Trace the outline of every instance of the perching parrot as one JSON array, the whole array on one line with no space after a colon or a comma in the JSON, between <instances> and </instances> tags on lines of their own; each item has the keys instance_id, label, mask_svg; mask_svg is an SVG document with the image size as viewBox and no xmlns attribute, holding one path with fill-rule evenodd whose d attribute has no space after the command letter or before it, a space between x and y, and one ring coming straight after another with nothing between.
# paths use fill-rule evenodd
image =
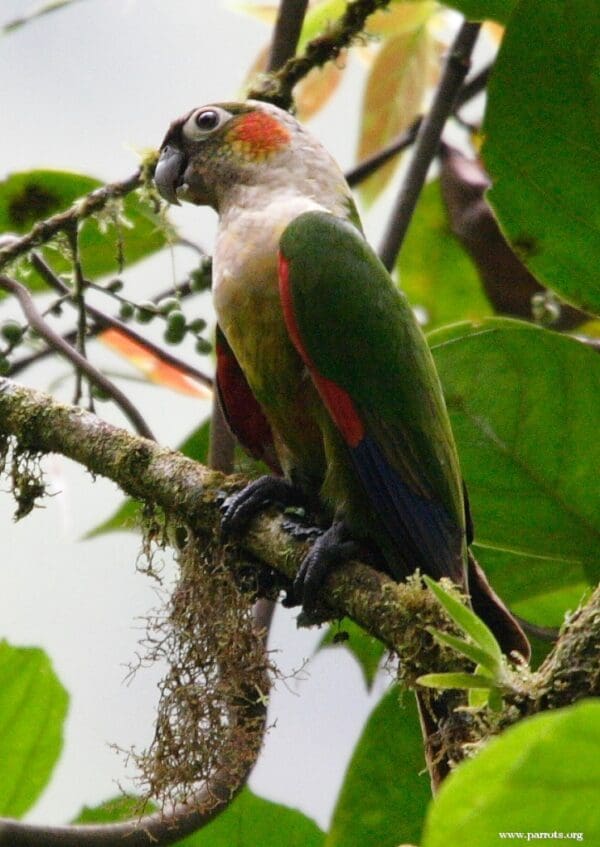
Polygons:
<instances>
[{"instance_id":1,"label":"perching parrot","mask_svg":"<svg viewBox=\"0 0 600 847\"><path fill-rule=\"evenodd\" d=\"M529 655L525 634L490 587L468 549L471 538L468 504L448 415L431 353L410 307L365 239L350 190L334 159L291 115L272 105L249 101L199 107L172 123L163 142L155 177L157 188L166 200L213 206L220 218L213 258L213 289L217 320L217 382L223 410L234 434L252 455L265 461L276 475L259 478L227 502L223 522L225 531L237 531L266 503L316 502L333 523L310 550L294 583L293 598L309 611L329 570L356 551L355 541L366 543L380 558L391 575L398 580L417 569L437 579L445 576L469 591L474 609L490 624L504 649Z\"/></svg>"}]
</instances>

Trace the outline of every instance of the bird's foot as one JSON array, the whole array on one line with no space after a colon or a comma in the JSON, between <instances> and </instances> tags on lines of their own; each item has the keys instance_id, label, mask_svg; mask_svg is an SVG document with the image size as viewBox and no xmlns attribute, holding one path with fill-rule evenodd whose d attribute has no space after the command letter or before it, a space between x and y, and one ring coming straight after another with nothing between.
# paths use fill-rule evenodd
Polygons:
<instances>
[{"instance_id":1,"label":"bird's foot","mask_svg":"<svg viewBox=\"0 0 600 847\"><path fill-rule=\"evenodd\" d=\"M284 507L304 505L304 498L300 490L284 479L270 476L264 476L255 480L239 491L226 498L221 507L222 515L221 529L223 537L230 537L241 533L255 516L267 506L276 504Z\"/></svg>"},{"instance_id":2,"label":"bird's foot","mask_svg":"<svg viewBox=\"0 0 600 847\"><path fill-rule=\"evenodd\" d=\"M287 607L301 605L308 620L313 619L320 590L328 575L343 563L359 556L360 550L358 543L350 538L348 530L343 521L335 521L325 533L318 538L303 561L300 567L293 584L283 601L283 605Z\"/></svg>"}]
</instances>

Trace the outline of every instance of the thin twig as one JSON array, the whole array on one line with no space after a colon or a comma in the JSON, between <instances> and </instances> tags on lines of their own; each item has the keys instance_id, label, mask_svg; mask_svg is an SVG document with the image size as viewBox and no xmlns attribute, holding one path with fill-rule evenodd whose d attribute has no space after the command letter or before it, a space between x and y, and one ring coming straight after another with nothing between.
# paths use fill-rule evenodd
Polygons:
<instances>
[{"instance_id":1,"label":"thin twig","mask_svg":"<svg viewBox=\"0 0 600 847\"><path fill-rule=\"evenodd\" d=\"M85 306L86 306L84 293L86 284L83 273L79 248L78 233L78 223L74 222L67 229L67 235L71 251L74 274L74 287L71 293L77 312L76 340L75 349L87 360L86 345L87 319ZM81 399L82 391L82 372L79 368L75 368L74 405L78 405ZM93 411L91 388L88 383L89 393L89 410Z\"/></svg>"},{"instance_id":2,"label":"thin twig","mask_svg":"<svg viewBox=\"0 0 600 847\"><path fill-rule=\"evenodd\" d=\"M394 265L431 163L439 146L442 132L446 121L455 106L457 95L469 68L471 54L481 26L479 23L464 22L455 39L445 64L444 70L429 113L424 117L418 132L412 159L383 239L379 254L385 266L391 271Z\"/></svg>"},{"instance_id":3,"label":"thin twig","mask_svg":"<svg viewBox=\"0 0 600 847\"><path fill-rule=\"evenodd\" d=\"M91 382L112 398L135 428L140 435L151 440L155 440L154 436L144 419L126 395L105 376L101 373L73 347L66 342L47 324L38 311L28 290L20 283L1 274L0 279L0 287L16 297L30 326L52 347L85 374Z\"/></svg>"},{"instance_id":4,"label":"thin twig","mask_svg":"<svg viewBox=\"0 0 600 847\"><path fill-rule=\"evenodd\" d=\"M115 329L136 343L142 346L164 363L175 368L208 387L212 387L214 381L210 377L152 342L118 319L111 316L89 304L85 302L85 311L95 320L96 326L90 328L89 335L95 335L99 332L109 328ZM66 284L57 276L40 255L34 251L31 256L31 263L48 285L58 292L72 297L72 293ZM63 336L65 340L69 341L69 336ZM40 359L42 354L34 354ZM74 338L75 334L71 332L70 337ZM35 358L30 357L30 364Z\"/></svg>"},{"instance_id":5,"label":"thin twig","mask_svg":"<svg viewBox=\"0 0 600 847\"><path fill-rule=\"evenodd\" d=\"M408 129L403 132L389 144L372 155L366 158L344 175L350 187L354 187L363 181L380 168L392 158L413 144L416 138L419 127L422 121L422 116L419 116Z\"/></svg>"},{"instance_id":6,"label":"thin twig","mask_svg":"<svg viewBox=\"0 0 600 847\"><path fill-rule=\"evenodd\" d=\"M267 69L268 72L278 71L295 53L308 3L308 0L281 0L274 31Z\"/></svg>"},{"instance_id":7,"label":"thin twig","mask_svg":"<svg viewBox=\"0 0 600 847\"><path fill-rule=\"evenodd\" d=\"M413 144L424 116L419 116L409 127L383 148L365 159L346 173L346 180L351 187L356 186L389 161L393 157ZM456 103L453 113L456 117L459 109L485 89L491 70L491 63L476 74L462 86L456 99Z\"/></svg>"}]
</instances>

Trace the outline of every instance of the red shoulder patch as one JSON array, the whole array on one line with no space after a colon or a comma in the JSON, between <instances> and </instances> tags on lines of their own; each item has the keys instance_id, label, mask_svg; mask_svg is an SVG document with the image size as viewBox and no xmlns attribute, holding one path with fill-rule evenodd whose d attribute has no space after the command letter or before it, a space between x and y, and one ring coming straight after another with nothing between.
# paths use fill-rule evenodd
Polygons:
<instances>
[{"instance_id":1,"label":"red shoulder patch","mask_svg":"<svg viewBox=\"0 0 600 847\"><path fill-rule=\"evenodd\" d=\"M312 379L324 403L341 434L348 445L353 448L361 442L365 434L364 426L348 392L329 379L320 374L304 346L294 312L289 275L290 271L289 263L280 251L279 256L279 290L286 327L291 340L294 346L309 370Z\"/></svg>"}]
</instances>

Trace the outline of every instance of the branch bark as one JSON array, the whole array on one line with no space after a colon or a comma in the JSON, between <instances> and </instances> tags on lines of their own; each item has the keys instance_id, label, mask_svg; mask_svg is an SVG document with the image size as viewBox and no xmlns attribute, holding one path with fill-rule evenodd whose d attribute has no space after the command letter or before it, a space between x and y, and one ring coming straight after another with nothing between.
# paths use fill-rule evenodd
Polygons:
<instances>
[{"instance_id":1,"label":"branch bark","mask_svg":"<svg viewBox=\"0 0 600 847\"><path fill-rule=\"evenodd\" d=\"M192 528L198 537L211 541L219 536L220 506L224 496L240 488L246 482L241 476L228 476L205 467L175 452L122 430L81 409L56 403L51 397L0 378L0 440L15 437L21 450L36 454L59 452L93 472L112 479L130 496L159 506L173 519ZM466 669L454 652L436 645L426 632L427 625L447 630L450 624L433 597L415 578L400 584L363 563L353 562L331 575L323 590L322 620L349 616L399 656L404 680L411 686L420 673ZM238 546L227 544L225 550L233 562L240 557L275 569L290 580L319 530L309 529L272 510L256 518ZM581 638L569 648L570 665L575 654L597 650L600 643L600 590L591 599L584 618L573 616L544 665L544 691L556 678L564 662L561 652L576 627L586 630L586 643ZM576 688L561 684L563 702L570 702L569 698L599 694L599 681L597 673L586 682L579 680ZM522 715L539 710L541 683L539 679L531 696L523 701L515 694Z\"/></svg>"},{"instance_id":2,"label":"branch bark","mask_svg":"<svg viewBox=\"0 0 600 847\"><path fill-rule=\"evenodd\" d=\"M329 28L327 32L308 43L303 55L291 58L276 72L265 76L261 83L248 93L248 98L267 101L284 109L289 109L293 101L292 93L294 86L315 67L320 67L328 61L336 59L344 49L354 42L364 29L366 20L372 13L389 5L392 0L354 0L347 4L344 14Z\"/></svg>"},{"instance_id":3,"label":"branch bark","mask_svg":"<svg viewBox=\"0 0 600 847\"><path fill-rule=\"evenodd\" d=\"M390 271L393 267L410 221L429 168L438 148L445 123L454 108L459 90L469 69L471 53L480 29L481 24L465 22L461 27L450 50L441 79L430 110L423 119L418 131L412 159L382 242L379 254L383 263Z\"/></svg>"},{"instance_id":4,"label":"branch bark","mask_svg":"<svg viewBox=\"0 0 600 847\"><path fill-rule=\"evenodd\" d=\"M286 63L295 53L303 22L308 4L308 0L281 0L274 32L267 70L269 72L276 71Z\"/></svg>"},{"instance_id":5,"label":"branch bark","mask_svg":"<svg viewBox=\"0 0 600 847\"><path fill-rule=\"evenodd\" d=\"M62 356L75 365L77 372L85 374L91 382L111 397L127 418L141 435L150 439L154 438L152 432L142 416L126 395L110 380L93 366L84 355L54 332L39 313L28 290L21 283L0 274L0 288L14 295L17 299L30 326L43 337L46 342Z\"/></svg>"}]
</instances>

